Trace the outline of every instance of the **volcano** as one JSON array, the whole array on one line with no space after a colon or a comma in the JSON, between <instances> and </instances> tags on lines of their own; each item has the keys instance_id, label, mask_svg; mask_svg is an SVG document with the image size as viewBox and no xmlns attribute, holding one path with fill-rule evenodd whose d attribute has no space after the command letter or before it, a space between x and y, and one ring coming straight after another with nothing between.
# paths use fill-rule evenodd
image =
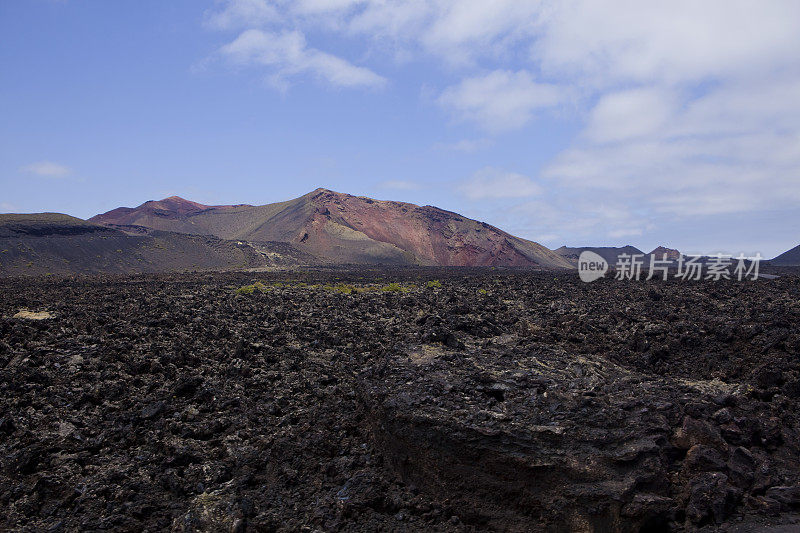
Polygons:
<instances>
[{"instance_id":1,"label":"volcano","mask_svg":"<svg viewBox=\"0 0 800 533\"><path fill-rule=\"evenodd\" d=\"M179 233L214 236L223 239L250 242L286 242L326 263L343 264L380 264L446 266L503 266L557 268L572 268L567 260L540 244L514 236L495 227L436 207L393 201L386 201L336 192L321 187L296 199L265 205L204 205L174 196L160 201L150 201L134 208L121 207L91 218L92 222L124 230L140 227Z\"/></svg>"},{"instance_id":2,"label":"volcano","mask_svg":"<svg viewBox=\"0 0 800 533\"><path fill-rule=\"evenodd\" d=\"M800 245L799 245L789 250L770 260L770 264L777 266L800 266Z\"/></svg>"}]
</instances>

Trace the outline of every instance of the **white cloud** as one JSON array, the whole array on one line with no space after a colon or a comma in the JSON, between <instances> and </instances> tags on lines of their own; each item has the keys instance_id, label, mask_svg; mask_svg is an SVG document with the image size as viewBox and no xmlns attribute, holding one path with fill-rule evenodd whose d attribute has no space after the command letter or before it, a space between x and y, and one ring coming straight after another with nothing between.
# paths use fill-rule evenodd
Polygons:
<instances>
[{"instance_id":1,"label":"white cloud","mask_svg":"<svg viewBox=\"0 0 800 533\"><path fill-rule=\"evenodd\" d=\"M572 196L568 198L550 194L546 190L542 196L502 210L500 216L505 218L503 227L509 229L513 233L547 241L553 246L558 247L568 241L574 244L578 242L602 244L608 240L641 235L654 227L643 214L629 208L625 201L612 200L601 200L591 195Z\"/></svg>"},{"instance_id":2,"label":"white cloud","mask_svg":"<svg viewBox=\"0 0 800 533\"><path fill-rule=\"evenodd\" d=\"M517 35L530 31L539 14L540 5L534 1L506 0L496 0L489 2L482 0L461 0L450 2L438 2L439 7L429 29L426 39L428 43L448 48L469 44L488 44L498 39L511 41Z\"/></svg>"},{"instance_id":3,"label":"white cloud","mask_svg":"<svg viewBox=\"0 0 800 533\"><path fill-rule=\"evenodd\" d=\"M643 234L643 229L640 227L634 227L630 228L624 228L620 229L612 230L608 232L608 236L615 239L624 237L639 236Z\"/></svg>"},{"instance_id":4,"label":"white cloud","mask_svg":"<svg viewBox=\"0 0 800 533\"><path fill-rule=\"evenodd\" d=\"M601 6L591 3L581 5L584 9L553 14L533 49L533 56L549 75L559 74L563 83L578 84L597 97L581 136L545 168L543 175L566 194L580 196L590 193L599 200L613 198L623 201L627 209L646 213L646 218L669 224L671 220L786 209L800 202L800 86L800 67L791 51L800 48L800 4L773 2L762 11L738 2L722 5L713 2L664 4L642 2L631 4L626 12L604 11L610 24L596 25ZM634 83L636 88L617 89Z\"/></svg>"},{"instance_id":5,"label":"white cloud","mask_svg":"<svg viewBox=\"0 0 800 533\"><path fill-rule=\"evenodd\" d=\"M220 51L222 55L238 65L260 65L272 68L271 79L277 86L286 85L288 77L304 73L310 73L337 87L354 87L359 86L378 87L385 84L385 79L366 68L356 66L336 56L308 47L304 35L297 31L293 31L277 34L255 29L251 29L243 32L232 42L222 47Z\"/></svg>"},{"instance_id":6,"label":"white cloud","mask_svg":"<svg viewBox=\"0 0 800 533\"><path fill-rule=\"evenodd\" d=\"M217 0L217 4L222 5L222 9L218 11L208 11L205 16L205 21L208 26L215 29L226 30L260 26L268 22L280 20L280 16L276 8L265 0Z\"/></svg>"},{"instance_id":7,"label":"white cloud","mask_svg":"<svg viewBox=\"0 0 800 533\"><path fill-rule=\"evenodd\" d=\"M20 170L26 173L44 177L52 177L56 178L65 177L71 174L72 170L68 167L60 164L48 161L40 161L24 166Z\"/></svg>"},{"instance_id":8,"label":"white cloud","mask_svg":"<svg viewBox=\"0 0 800 533\"><path fill-rule=\"evenodd\" d=\"M541 194L542 188L530 178L518 173L508 172L492 167L485 167L475 173L467 180L458 187L459 192L471 200L501 199L508 198L522 198Z\"/></svg>"},{"instance_id":9,"label":"white cloud","mask_svg":"<svg viewBox=\"0 0 800 533\"><path fill-rule=\"evenodd\" d=\"M669 106L670 97L651 98L657 120L641 117L641 113L628 113L638 105L611 106L601 113L603 120L591 121L585 139L561 154L545 169L544 176L553 180L556 187L566 187L575 191L590 190L600 197L609 194L627 197L631 206L650 208L652 213L683 217L737 213L788 208L800 202L800 102L779 95L787 95L800 86L794 81L783 83L771 80L763 84L740 86L727 85L688 101L681 108ZM617 117L609 109L622 110ZM618 129L612 128L615 122L622 122Z\"/></svg>"},{"instance_id":10,"label":"white cloud","mask_svg":"<svg viewBox=\"0 0 800 533\"><path fill-rule=\"evenodd\" d=\"M479 57L501 57L506 55L509 47L531 40L542 14L542 3L534 0L394 0L343 0L341 9L327 11L324 18L319 17L307 22L314 22L323 27L332 28L350 35L365 36L374 44L380 47L392 46L395 53L399 50L415 53L419 52L442 59L452 66L473 65ZM298 7L287 9L287 16L296 15L304 11L302 5ZM322 1L328 5L334 2Z\"/></svg>"},{"instance_id":11,"label":"white cloud","mask_svg":"<svg viewBox=\"0 0 800 533\"><path fill-rule=\"evenodd\" d=\"M380 184L380 187L385 189L400 190L407 191L420 189L420 184L412 181L398 180L388 180L390 181L385 181Z\"/></svg>"},{"instance_id":12,"label":"white cloud","mask_svg":"<svg viewBox=\"0 0 800 533\"><path fill-rule=\"evenodd\" d=\"M529 50L528 58L550 72L605 81L612 79L676 81L721 76L794 63L798 46L797 22L800 18L800 4L792 0L774 1L754 6L749 2L722 0L657 2L653 1L622 1L607 3L584 0L557 3L531 0L325 0L228 0L224 12L249 13L250 28L264 23L266 10L276 9L281 24L323 28L346 34L366 36L373 41L391 42L393 46L424 52L455 64L468 63L482 57L502 60L516 54L520 46Z\"/></svg>"},{"instance_id":13,"label":"white cloud","mask_svg":"<svg viewBox=\"0 0 800 533\"><path fill-rule=\"evenodd\" d=\"M586 133L594 142L612 142L657 135L668 125L676 109L675 95L668 91L649 88L650 89L637 89L607 94L600 99L591 112Z\"/></svg>"},{"instance_id":14,"label":"white cloud","mask_svg":"<svg viewBox=\"0 0 800 533\"><path fill-rule=\"evenodd\" d=\"M532 58L541 64L546 71L594 82L600 87L621 82L671 83L746 76L796 64L796 51L800 45L800 35L797 22L800 18L800 3L790 0L761 3L756 6L750 2L721 0L660 2L632 1L608 3L583 0L561 3L548 10L532 50Z\"/></svg>"},{"instance_id":15,"label":"white cloud","mask_svg":"<svg viewBox=\"0 0 800 533\"><path fill-rule=\"evenodd\" d=\"M435 150L449 151L465 153L472 153L489 147L494 143L489 139L464 139L459 141L448 143L441 142L434 145Z\"/></svg>"},{"instance_id":16,"label":"white cloud","mask_svg":"<svg viewBox=\"0 0 800 533\"><path fill-rule=\"evenodd\" d=\"M333 12L342 11L346 12L357 6L366 3L362 0L289 0L290 7L295 13L303 15L314 15L323 14L327 15Z\"/></svg>"},{"instance_id":17,"label":"white cloud","mask_svg":"<svg viewBox=\"0 0 800 533\"><path fill-rule=\"evenodd\" d=\"M542 67L544 74L596 82L600 87L621 81L647 83L657 81L672 83L769 71L796 64L796 51L800 45L800 3L793 0L774 1L753 6L750 2L723 0L677 0L668 3L653 1L623 1L603 3L592 0L576 0L556 3L532 0L314 0L218 0L222 8L206 16L216 28L255 28L270 24L283 29L322 29L344 36L363 36L376 43L436 56L455 64L470 64L483 57L502 62L515 57Z\"/></svg>"},{"instance_id":18,"label":"white cloud","mask_svg":"<svg viewBox=\"0 0 800 533\"><path fill-rule=\"evenodd\" d=\"M439 104L454 111L461 119L474 122L492 132L499 132L519 128L525 125L537 111L554 106L564 101L564 92L553 85L539 83L534 80L530 73L523 71L516 72L497 70L486 75L465 79L460 84L445 89L438 100Z\"/></svg>"}]
</instances>

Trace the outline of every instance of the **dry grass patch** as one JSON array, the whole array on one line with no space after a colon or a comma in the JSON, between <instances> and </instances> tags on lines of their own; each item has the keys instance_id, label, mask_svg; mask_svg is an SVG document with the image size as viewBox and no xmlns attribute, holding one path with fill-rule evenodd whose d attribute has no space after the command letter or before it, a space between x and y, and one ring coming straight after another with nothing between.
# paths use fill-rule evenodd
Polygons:
<instances>
[{"instance_id":1,"label":"dry grass patch","mask_svg":"<svg viewBox=\"0 0 800 533\"><path fill-rule=\"evenodd\" d=\"M21 319L34 320L41 320L50 319L54 317L50 312L46 311L33 311L22 309L14 315L13 314L13 318Z\"/></svg>"}]
</instances>

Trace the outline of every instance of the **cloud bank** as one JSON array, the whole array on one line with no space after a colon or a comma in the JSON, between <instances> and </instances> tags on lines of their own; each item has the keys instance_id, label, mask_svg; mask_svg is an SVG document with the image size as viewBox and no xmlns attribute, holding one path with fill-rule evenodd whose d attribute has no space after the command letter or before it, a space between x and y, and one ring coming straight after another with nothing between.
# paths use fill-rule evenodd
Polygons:
<instances>
[{"instance_id":1,"label":"cloud bank","mask_svg":"<svg viewBox=\"0 0 800 533\"><path fill-rule=\"evenodd\" d=\"M540 168L520 169L535 178L539 204L519 203L515 215L534 232L596 235L599 227L608 237L632 235L677 217L706 217L788 209L800 203L800 2L790 0L756 3L733 0L659 1L439 0L222 0L206 18L209 27L240 33L219 51L232 63L264 67L277 85L307 74L332 86L353 88L382 87L389 82L376 66L432 60L441 63L441 75L425 82L435 90L434 105L441 109L442 119L473 128L472 137L524 136L545 116L552 118L567 114L583 126L570 145ZM469 198L495 202L510 198L491 185L496 182L525 192L528 178L485 176L485 169L465 178L460 191ZM323 49L332 42L345 42L363 58L370 58L373 68L358 65ZM320 43L310 46L305 36L314 34Z\"/></svg>"}]
</instances>

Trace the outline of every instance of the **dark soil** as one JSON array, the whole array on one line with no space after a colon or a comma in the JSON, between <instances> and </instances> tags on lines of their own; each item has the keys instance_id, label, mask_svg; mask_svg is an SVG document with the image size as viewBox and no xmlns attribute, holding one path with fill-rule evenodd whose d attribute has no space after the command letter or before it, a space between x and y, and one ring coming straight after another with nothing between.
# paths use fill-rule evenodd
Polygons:
<instances>
[{"instance_id":1,"label":"dark soil","mask_svg":"<svg viewBox=\"0 0 800 533\"><path fill-rule=\"evenodd\" d=\"M144 530L227 531L436 530L587 531L755 530L773 525L786 532L800 525L800 278L792 274L760 282L626 282L605 280L583 285L575 274L425 269L389 271L172 275L95 279L3 279L0 288L0 529L41 531ZM47 321L11 318L22 308L52 313ZM260 280L268 288L238 295L235 289Z\"/></svg>"}]
</instances>

